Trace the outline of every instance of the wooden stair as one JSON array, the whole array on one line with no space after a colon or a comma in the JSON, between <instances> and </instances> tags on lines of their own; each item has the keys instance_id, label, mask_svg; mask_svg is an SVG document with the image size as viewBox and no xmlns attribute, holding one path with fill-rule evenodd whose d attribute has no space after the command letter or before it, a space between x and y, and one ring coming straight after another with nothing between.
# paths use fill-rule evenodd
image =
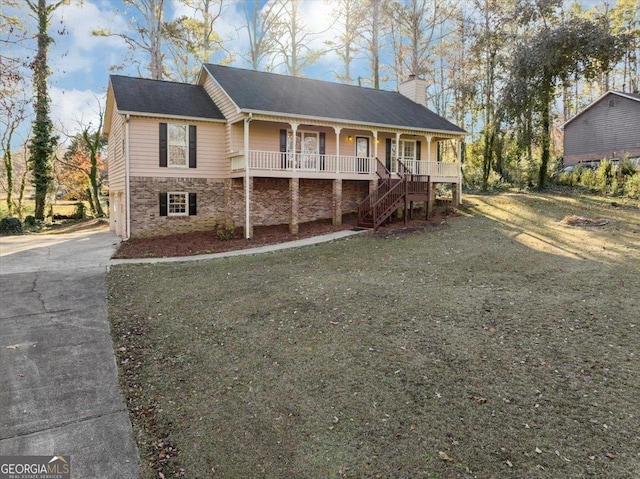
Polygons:
<instances>
[{"instance_id":1,"label":"wooden stair","mask_svg":"<svg viewBox=\"0 0 640 479\"><path fill-rule=\"evenodd\" d=\"M377 168L376 172L379 178L379 186L358 205L358 226L376 229L389 219L400 206L404 205L404 219L406 224L408 214L408 203L415 201L429 201L430 184L428 175L413 175L409 169L399 160L399 172L396 177L377 158Z\"/></svg>"}]
</instances>

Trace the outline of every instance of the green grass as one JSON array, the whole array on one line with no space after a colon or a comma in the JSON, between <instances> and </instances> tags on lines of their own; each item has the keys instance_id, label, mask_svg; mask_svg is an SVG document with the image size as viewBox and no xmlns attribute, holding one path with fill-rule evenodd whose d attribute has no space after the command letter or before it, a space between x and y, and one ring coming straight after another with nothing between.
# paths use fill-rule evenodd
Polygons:
<instances>
[{"instance_id":1,"label":"green grass","mask_svg":"<svg viewBox=\"0 0 640 479\"><path fill-rule=\"evenodd\" d=\"M142 477L173 476L231 478L377 478L575 478L588 477L637 478L640 470L640 210L637 203L616 207L598 198L508 194L465 198L476 205L445 224L420 231L361 235L337 242L270 254L188 263L112 267L109 276L109 309L124 394L127 398L142 459ZM569 214L610 219L603 228L572 228L558 223Z\"/></svg>"}]
</instances>

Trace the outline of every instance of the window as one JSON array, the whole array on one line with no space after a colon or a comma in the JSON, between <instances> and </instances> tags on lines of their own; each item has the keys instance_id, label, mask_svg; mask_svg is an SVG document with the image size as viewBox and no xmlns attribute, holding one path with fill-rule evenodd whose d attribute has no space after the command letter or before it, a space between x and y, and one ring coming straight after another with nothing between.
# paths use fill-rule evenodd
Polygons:
<instances>
[{"instance_id":1,"label":"window","mask_svg":"<svg viewBox=\"0 0 640 479\"><path fill-rule=\"evenodd\" d=\"M164 168L168 167L181 168L197 168L197 125L176 124L160 123L159 125L159 166Z\"/></svg>"},{"instance_id":2,"label":"window","mask_svg":"<svg viewBox=\"0 0 640 479\"><path fill-rule=\"evenodd\" d=\"M193 216L197 215L197 195L193 192L189 193L183 192L161 192L159 195L159 216Z\"/></svg>"},{"instance_id":3,"label":"window","mask_svg":"<svg viewBox=\"0 0 640 479\"><path fill-rule=\"evenodd\" d=\"M171 192L167 194L167 198L168 216L179 216L188 215L187 204L187 193L181 192Z\"/></svg>"},{"instance_id":4,"label":"window","mask_svg":"<svg viewBox=\"0 0 640 479\"><path fill-rule=\"evenodd\" d=\"M416 140L400 140L400 154L399 156L401 160L416 160ZM393 157L396 157L396 147L395 140L392 140L391 148Z\"/></svg>"},{"instance_id":5,"label":"window","mask_svg":"<svg viewBox=\"0 0 640 479\"><path fill-rule=\"evenodd\" d=\"M188 167L188 128L187 130L188 125L174 124L168 124L168 167Z\"/></svg>"}]
</instances>

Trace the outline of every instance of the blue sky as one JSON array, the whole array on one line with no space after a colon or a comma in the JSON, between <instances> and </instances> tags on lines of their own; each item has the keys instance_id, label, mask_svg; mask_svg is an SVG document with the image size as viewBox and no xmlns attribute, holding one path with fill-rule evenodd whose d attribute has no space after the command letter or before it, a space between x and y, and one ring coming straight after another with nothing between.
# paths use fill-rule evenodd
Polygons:
<instances>
[{"instance_id":1,"label":"blue sky","mask_svg":"<svg viewBox=\"0 0 640 479\"><path fill-rule=\"evenodd\" d=\"M113 31L125 31L127 27L127 16L122 13L127 7L121 0L70 0L70 4L59 8L53 14L50 32L55 41L50 50L49 60L52 71L49 83L52 103L52 117L58 130L70 134L78 130L80 124L96 123L97 114L104 101L111 66L122 62L128 55L128 48L122 39L115 37L97 37L92 35L92 31L98 29L109 29ZM244 23L242 0L225 0L226 7L216 27L228 50L243 53L248 49L244 31L238 30ZM324 48L323 42L336 36L329 28L335 16L332 12L336 4L330 0L303 0L300 7L302 15L311 30L326 32L314 40L314 48ZM333 81L340 66L338 56L334 52L323 56L315 66L304 71L309 77ZM165 20L192 14L177 0L165 0ZM35 39L22 44L16 53L24 57L33 57L35 50ZM354 63L354 76L368 76L367 62L364 57ZM139 76L138 66L132 65L117 73L124 75ZM238 55L230 65L244 67L248 64ZM600 2L596 0L583 0L584 6L591 6ZM18 141L28 134L30 125L26 124ZM387 82L382 88L396 89L395 82ZM26 11L20 15L33 26L33 20L25 17ZM210 59L215 63L223 57Z\"/></svg>"},{"instance_id":2,"label":"blue sky","mask_svg":"<svg viewBox=\"0 0 640 479\"><path fill-rule=\"evenodd\" d=\"M121 63L127 56L129 52L124 41L116 37L97 37L91 34L93 30L106 29L124 32L127 28L127 17L123 13L126 7L121 0L70 0L70 4L58 8L53 14L49 32L56 42L50 46L49 61L52 72L49 81L52 118L57 129L69 133L77 131L80 124L97 123L97 113L104 100L111 66ZM229 2L217 24L217 31L225 41L226 47L232 51L246 53L247 43L242 32L237 29L244 23L242 1ZM307 0L303 4L303 13L311 29L325 30L330 23L332 4L323 0ZM334 53L322 58L318 65L308 71L309 76L329 80L334 80L338 61ZM170 20L190 12L176 0L165 0L165 19ZM24 42L15 52L24 57L33 57L37 43L34 39ZM124 75L139 76L138 65L131 65L116 73ZM230 65L246 67L247 63L239 55ZM323 47L322 43L332 35L328 31L323 37L315 40L316 47ZM19 14L25 23L33 26L33 19L27 18L25 10ZM29 132L26 127L19 136L23 137ZM223 56L212 59L213 63Z\"/></svg>"}]
</instances>

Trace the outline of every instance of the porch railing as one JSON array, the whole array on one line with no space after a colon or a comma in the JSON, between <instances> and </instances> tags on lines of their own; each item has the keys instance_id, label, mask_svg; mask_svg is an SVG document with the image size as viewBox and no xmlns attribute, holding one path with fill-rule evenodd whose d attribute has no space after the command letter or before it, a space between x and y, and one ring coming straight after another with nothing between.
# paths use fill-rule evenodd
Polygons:
<instances>
[{"instance_id":1,"label":"porch railing","mask_svg":"<svg viewBox=\"0 0 640 479\"><path fill-rule=\"evenodd\" d=\"M274 171L302 171L344 173L362 173L367 174L375 172L375 159L370 157L362 157L295 153L286 153L270 151L259 151L251 150L249 154L249 168ZM246 165L244 155L231 157L231 167L232 171L244 170Z\"/></svg>"},{"instance_id":2,"label":"porch railing","mask_svg":"<svg viewBox=\"0 0 640 479\"><path fill-rule=\"evenodd\" d=\"M371 157L364 157L310 154L295 153L297 154L268 151L261 151L251 150L249 154L249 168L253 169L273 171L298 171L338 173L356 173L369 174L376 173L377 165L376 159ZM422 175L439 178L444 177L458 178L460 174L460 163L431 162L400 158L391 161L391 173L401 173L402 165L415 175ZM245 169L245 155L231 156L231 171L241 171Z\"/></svg>"},{"instance_id":3,"label":"porch railing","mask_svg":"<svg viewBox=\"0 0 640 479\"><path fill-rule=\"evenodd\" d=\"M456 178L459 177L460 171L460 164L458 163L441 162L412 160L403 160L404 165L414 174L419 175L425 175L433 177L452 177Z\"/></svg>"}]
</instances>

